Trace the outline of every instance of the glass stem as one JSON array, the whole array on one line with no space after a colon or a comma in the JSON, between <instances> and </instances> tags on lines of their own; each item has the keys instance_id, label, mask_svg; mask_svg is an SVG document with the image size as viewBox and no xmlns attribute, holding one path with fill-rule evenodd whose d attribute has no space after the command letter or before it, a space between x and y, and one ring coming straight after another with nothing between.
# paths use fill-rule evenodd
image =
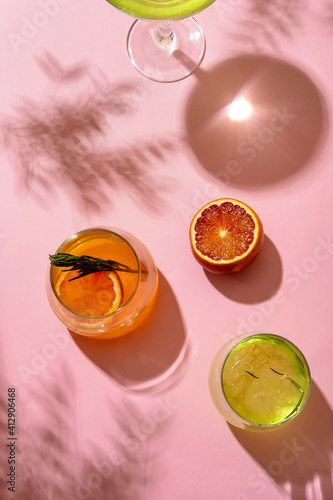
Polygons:
<instances>
[{"instance_id":1,"label":"glass stem","mask_svg":"<svg viewBox=\"0 0 333 500\"><path fill-rule=\"evenodd\" d=\"M174 33L172 29L171 23L162 23L158 25L157 35L159 43L163 44L164 45L169 45L174 39Z\"/></svg>"}]
</instances>

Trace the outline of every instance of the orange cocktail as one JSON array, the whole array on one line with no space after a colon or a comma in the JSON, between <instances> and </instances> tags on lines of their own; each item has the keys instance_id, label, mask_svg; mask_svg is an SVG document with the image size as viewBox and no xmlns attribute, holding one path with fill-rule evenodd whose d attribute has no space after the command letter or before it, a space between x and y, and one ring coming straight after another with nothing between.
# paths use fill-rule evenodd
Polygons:
<instances>
[{"instance_id":1,"label":"orange cocktail","mask_svg":"<svg viewBox=\"0 0 333 500\"><path fill-rule=\"evenodd\" d=\"M146 317L151 309L156 295L158 284L158 271L150 254L144 245L132 235L121 230L104 228L93 228L76 233L65 241L58 249L56 255L85 256L119 263L120 267L115 270L103 270L79 277L79 271L51 264L49 279L47 283L48 299L53 310L58 317L70 330L79 334L101 338L109 338L121 336L136 328Z\"/></svg>"}]
</instances>

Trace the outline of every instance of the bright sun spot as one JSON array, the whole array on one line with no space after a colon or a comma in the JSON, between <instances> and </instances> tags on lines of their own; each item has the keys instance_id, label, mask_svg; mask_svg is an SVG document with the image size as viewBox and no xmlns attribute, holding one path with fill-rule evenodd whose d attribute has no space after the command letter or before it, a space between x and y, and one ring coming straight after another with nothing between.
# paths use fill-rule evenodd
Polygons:
<instances>
[{"instance_id":1,"label":"bright sun spot","mask_svg":"<svg viewBox=\"0 0 333 500\"><path fill-rule=\"evenodd\" d=\"M244 120L244 119L248 118L252 111L252 106L250 102L242 98L241 98L234 100L229 106L228 117L231 119L235 121Z\"/></svg>"}]
</instances>

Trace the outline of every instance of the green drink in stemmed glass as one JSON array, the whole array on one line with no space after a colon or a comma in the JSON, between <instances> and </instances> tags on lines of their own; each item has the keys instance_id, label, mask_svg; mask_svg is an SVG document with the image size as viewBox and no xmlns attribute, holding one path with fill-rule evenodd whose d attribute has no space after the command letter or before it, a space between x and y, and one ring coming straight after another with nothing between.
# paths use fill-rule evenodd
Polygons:
<instances>
[{"instance_id":1,"label":"green drink in stemmed glass","mask_svg":"<svg viewBox=\"0 0 333 500\"><path fill-rule=\"evenodd\" d=\"M136 69L145 76L155 81L170 82L181 80L193 72L200 64L204 56L206 43L203 31L192 16L210 5L215 0L106 0L111 4L126 13L137 18L130 29L127 40L127 47L130 58Z\"/></svg>"}]
</instances>

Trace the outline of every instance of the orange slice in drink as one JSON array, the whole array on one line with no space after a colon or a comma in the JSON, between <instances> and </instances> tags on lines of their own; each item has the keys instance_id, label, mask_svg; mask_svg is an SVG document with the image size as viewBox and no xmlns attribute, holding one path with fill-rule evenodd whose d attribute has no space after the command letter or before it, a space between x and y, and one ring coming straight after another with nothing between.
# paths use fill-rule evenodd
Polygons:
<instances>
[{"instance_id":1,"label":"orange slice in drink","mask_svg":"<svg viewBox=\"0 0 333 500\"><path fill-rule=\"evenodd\" d=\"M200 209L193 219L190 228L190 237L192 252L197 261L208 271L219 274L230 274L238 272L246 268L258 255L263 244L264 236L263 226L257 214L248 206L244 203L233 199L226 198L210 202Z\"/></svg>"},{"instance_id":2,"label":"orange slice in drink","mask_svg":"<svg viewBox=\"0 0 333 500\"><path fill-rule=\"evenodd\" d=\"M123 298L123 287L120 277L116 271L109 272L103 271L90 274L72 281L69 281L77 275L77 271L68 271L66 272L61 272L56 286L56 290L61 301L71 310L81 315L93 317L103 316L111 313L117 310L121 305Z\"/></svg>"}]
</instances>

